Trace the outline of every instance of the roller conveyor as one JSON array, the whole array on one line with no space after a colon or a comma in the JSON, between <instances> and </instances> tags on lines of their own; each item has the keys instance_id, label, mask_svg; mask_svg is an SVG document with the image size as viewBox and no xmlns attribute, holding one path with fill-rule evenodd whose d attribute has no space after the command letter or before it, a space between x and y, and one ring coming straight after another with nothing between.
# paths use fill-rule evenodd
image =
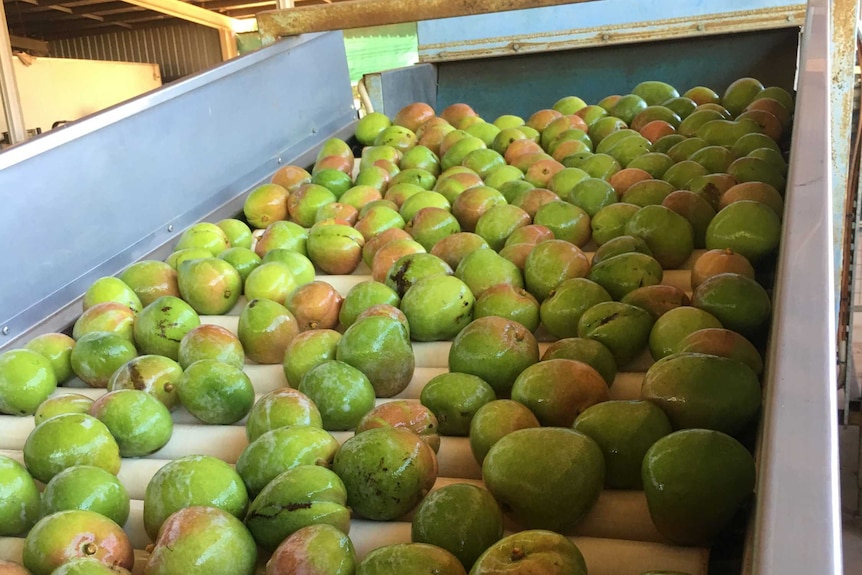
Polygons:
<instances>
[{"instance_id":1,"label":"roller conveyor","mask_svg":"<svg viewBox=\"0 0 862 575\"><path fill-rule=\"evenodd\" d=\"M764 438L759 459L758 507L753 517L746 555L745 572L777 575L781 564L799 565L815 557L821 573L839 573L835 556L837 498L829 479L835 460L835 441L829 434L832 345L828 310L830 297L811 269L829 274L829 234L815 226L829 211L816 177L823 178L824 163L805 162L794 143L783 250L774 302L775 315L764 419ZM0 349L18 347L35 334L67 327L80 310L77 297L96 276L117 272L140 257L164 258L177 234L193 222L238 214L243 193L284 163L307 163L315 146L328 136L349 133L350 115L346 98L322 96L302 118L283 110L278 99L265 94L254 118L236 118L237 140L250 147L229 161L209 144L189 153L184 171L195 177L175 176L181 170L162 158L163 176L153 168L141 183L130 182L115 170L105 170L107 181L128 186L131 194L151 194L156 209L144 209L128 234L111 244L103 231L88 229L82 239L85 249L58 268L48 286L35 287L44 276L42 245L0 262L20 268L27 297L5 303L0 318L10 331ZM339 57L337 35L329 34L291 40L227 65L213 74L178 85L71 127L64 137L40 139L0 156L0 190L10 189L48 157L80 158L82 153L103 161L97 149L117 144L140 159L159 146L172 153L184 149L185 129L173 135L146 135L136 144L124 133L131 125L178 113L192 103L206 102L226 119L235 111L228 103L244 90L237 84L255 79L263 92L279 85L265 76L280 66L303 68L311 88L328 92L329 84L287 53L316 47ZM618 573L638 575L651 560L662 558L661 568L706 574L708 551L665 545L650 523L642 493L605 491L596 507L572 535L588 561L591 575ZM132 514L126 527L140 553L135 572L141 572L146 537L141 526L141 500L147 479L170 459L209 448L212 454L233 462L247 443L242 425L203 427L181 408L174 413L175 439L152 457L124 461L120 476L133 498ZM464 438L443 438L437 487L449 481L481 479ZM404 521L380 523L354 519L350 533L360 554L387 543L409 540L409 524ZM445 370L446 344L414 344L418 368L412 384L398 397L415 400L427 380ZM81 213L61 203L46 215L45 249L55 250L64 245ZM94 185L94 197L87 206L96 220L118 209L105 183L86 174L58 174L61 186ZM33 419L0 417L0 452L18 459ZM793 493L813 493L811 500L800 504L818 509L804 552L787 502ZM803 52L798 109L813 109L826 86L816 87L818 69L806 66L806 55L816 60L811 47ZM651 361L647 355L634 363L633 371L620 373L611 389L611 398L638 398L642 374ZM258 396L284 384L280 366L260 366L246 365ZM807 488L793 491L807 476L788 477L788 450L802 450L810 466L818 466ZM797 116L796 137L806 136L809 147L818 141L816 120ZM20 558L21 539L0 538L0 558ZM331 282L343 293L363 275L320 278ZM791 384L824 378L813 399ZM687 273L666 272L665 282L689 290ZM806 345L796 333L823 334L824 347ZM821 17L816 9L809 12L808 39L815 38ZM261 113L262 109L283 121L285 134L259 128L279 123ZM203 319L235 330L235 319L227 316ZM4 229L30 241L23 225L9 223ZM194 117L188 123L200 122L202 141L218 133ZM105 391L72 387L68 390L96 397ZM2 278L0 290L5 298L12 287ZM804 314L792 303L810 302ZM787 426L791 419L799 423L796 431ZM170 177L178 177L160 193ZM343 442L348 434L335 434Z\"/></svg>"}]
</instances>

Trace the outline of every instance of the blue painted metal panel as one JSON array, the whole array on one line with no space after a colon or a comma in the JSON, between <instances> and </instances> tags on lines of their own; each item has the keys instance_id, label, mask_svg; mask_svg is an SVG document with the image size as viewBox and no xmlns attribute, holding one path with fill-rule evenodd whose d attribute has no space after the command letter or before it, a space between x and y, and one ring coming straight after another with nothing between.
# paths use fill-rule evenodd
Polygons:
<instances>
[{"instance_id":1,"label":"blue painted metal panel","mask_svg":"<svg viewBox=\"0 0 862 575\"><path fill-rule=\"evenodd\" d=\"M8 326L10 339L52 311L77 298L99 275L112 275L273 173L281 161L288 161L355 119L342 34L328 33L285 40L194 77L156 91L0 153L0 236L5 247L0 253L0 328Z\"/></svg>"},{"instance_id":2,"label":"blue painted metal panel","mask_svg":"<svg viewBox=\"0 0 862 575\"><path fill-rule=\"evenodd\" d=\"M803 3L784 0L725 0L718 2L711 0L664 0L660 2L643 2L635 0L604 0L600 2L591 2L419 22L418 29L420 59L441 59L441 55L455 56L459 50L491 49L504 47L513 37L537 37L562 42L579 37L578 31L591 28L608 29L652 21L659 30L670 19L690 19L716 15L730 20L737 12L795 7ZM453 46L472 43L472 46Z\"/></svg>"},{"instance_id":3,"label":"blue painted metal panel","mask_svg":"<svg viewBox=\"0 0 862 575\"><path fill-rule=\"evenodd\" d=\"M721 93L732 81L745 76L755 76L768 85L777 85L793 90L799 32L794 29L779 29L761 32L664 41L542 53L477 60L462 60L438 63L437 109L441 109L455 102L467 102L484 118L490 121L502 114L517 114L525 117L537 110L551 107L556 100L566 95L578 95L591 104L610 94L626 94L638 83L645 80L662 80L676 86L680 92L697 85L706 85Z\"/></svg>"}]
</instances>

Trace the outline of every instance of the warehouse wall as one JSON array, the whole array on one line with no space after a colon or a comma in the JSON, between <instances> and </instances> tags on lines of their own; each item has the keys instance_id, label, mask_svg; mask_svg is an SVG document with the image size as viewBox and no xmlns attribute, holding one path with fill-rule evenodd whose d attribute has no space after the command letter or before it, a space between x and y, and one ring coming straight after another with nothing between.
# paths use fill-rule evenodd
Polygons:
<instances>
[{"instance_id":1,"label":"warehouse wall","mask_svg":"<svg viewBox=\"0 0 862 575\"><path fill-rule=\"evenodd\" d=\"M207 27L189 23L172 25L51 41L49 45L51 57L136 62L159 63L163 82L166 83L204 70L222 62L218 31Z\"/></svg>"}]
</instances>

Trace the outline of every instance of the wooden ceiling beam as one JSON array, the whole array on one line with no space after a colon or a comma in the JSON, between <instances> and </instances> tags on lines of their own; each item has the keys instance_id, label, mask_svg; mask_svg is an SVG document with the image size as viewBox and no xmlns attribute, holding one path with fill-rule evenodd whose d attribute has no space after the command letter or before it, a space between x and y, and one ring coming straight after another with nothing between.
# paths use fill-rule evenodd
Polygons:
<instances>
[{"instance_id":1,"label":"wooden ceiling beam","mask_svg":"<svg viewBox=\"0 0 862 575\"><path fill-rule=\"evenodd\" d=\"M60 37L76 37L84 35L96 30L103 31L118 31L115 29L131 30L133 25L123 22L112 22L82 21L72 27L65 23L61 24L57 23L44 26L38 32L33 32L46 40L50 40ZM109 28L114 28L111 30L106 30Z\"/></svg>"},{"instance_id":2,"label":"wooden ceiling beam","mask_svg":"<svg viewBox=\"0 0 862 575\"><path fill-rule=\"evenodd\" d=\"M48 43L40 40L12 35L10 38L12 47L17 49L35 52L38 54L48 54L49 52Z\"/></svg>"}]
</instances>

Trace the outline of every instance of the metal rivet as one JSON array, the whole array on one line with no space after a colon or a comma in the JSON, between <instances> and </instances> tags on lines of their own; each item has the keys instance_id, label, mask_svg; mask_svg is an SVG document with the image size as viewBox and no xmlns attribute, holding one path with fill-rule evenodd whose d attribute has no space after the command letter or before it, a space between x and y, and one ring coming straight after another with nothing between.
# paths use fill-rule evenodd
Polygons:
<instances>
[{"instance_id":1,"label":"metal rivet","mask_svg":"<svg viewBox=\"0 0 862 575\"><path fill-rule=\"evenodd\" d=\"M316 134L317 133L317 129L316 128L312 128L311 131L312 134Z\"/></svg>"},{"instance_id":2,"label":"metal rivet","mask_svg":"<svg viewBox=\"0 0 862 575\"><path fill-rule=\"evenodd\" d=\"M608 41L610 37L609 34L605 34L607 33L603 34L602 35L601 37L602 41Z\"/></svg>"},{"instance_id":3,"label":"metal rivet","mask_svg":"<svg viewBox=\"0 0 862 575\"><path fill-rule=\"evenodd\" d=\"M521 49L521 45L518 43L514 43L512 46L512 50L517 52L518 51Z\"/></svg>"},{"instance_id":4,"label":"metal rivet","mask_svg":"<svg viewBox=\"0 0 862 575\"><path fill-rule=\"evenodd\" d=\"M283 163L283 159L280 157L278 157L277 160L277 164L279 164L279 165Z\"/></svg>"},{"instance_id":5,"label":"metal rivet","mask_svg":"<svg viewBox=\"0 0 862 575\"><path fill-rule=\"evenodd\" d=\"M787 15L786 19L788 22L792 22L794 20L794 16L792 14L788 14L790 15Z\"/></svg>"},{"instance_id":6,"label":"metal rivet","mask_svg":"<svg viewBox=\"0 0 862 575\"><path fill-rule=\"evenodd\" d=\"M170 232L172 232L174 228L175 227L171 224L170 223L167 227L167 231Z\"/></svg>"},{"instance_id":7,"label":"metal rivet","mask_svg":"<svg viewBox=\"0 0 862 575\"><path fill-rule=\"evenodd\" d=\"M705 28L704 24L700 23L698 25L697 23L696 29L699 31L703 31Z\"/></svg>"},{"instance_id":8,"label":"metal rivet","mask_svg":"<svg viewBox=\"0 0 862 575\"><path fill-rule=\"evenodd\" d=\"M8 326L4 326L0 331L4 336L9 334L9 330L10 331Z\"/></svg>"}]
</instances>

